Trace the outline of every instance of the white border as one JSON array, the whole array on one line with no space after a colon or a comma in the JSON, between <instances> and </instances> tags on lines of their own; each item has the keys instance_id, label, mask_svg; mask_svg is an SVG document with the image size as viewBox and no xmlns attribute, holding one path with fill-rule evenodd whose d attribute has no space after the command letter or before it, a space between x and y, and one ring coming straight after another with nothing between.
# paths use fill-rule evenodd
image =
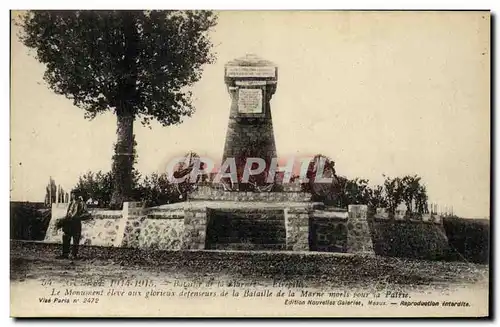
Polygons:
<instances>
[{"instance_id":1,"label":"white border","mask_svg":"<svg viewBox=\"0 0 500 327\"><path fill-rule=\"evenodd\" d=\"M405 1L400 0L384 1L355 0L330 2L314 0L300 1L278 1L272 2L268 0L236 1L215 1L189 0L167 1L163 0L153 1L117 1L87 0L83 2L72 2L65 0L35 1L20 0L22 1L2 1L3 13L0 17L4 22L0 33L5 50L1 52L1 74L3 78L2 89L2 110L0 110L1 136L0 141L3 154L2 158L1 190L4 201L0 201L4 225L0 229L2 233L0 239L3 240L2 255L2 262L7 263L9 259L9 230L8 226L9 208L7 200L9 196L10 175L9 136L9 81L10 59L9 55L10 31L10 15L7 9L97 9L140 9L144 8L179 9L260 10L278 10L288 9L311 10L357 10L361 9L370 10L481 10L490 9L494 14L498 14L500 1L496 0L455 1L431 0ZM10 315L9 292L9 274L8 265L4 264L2 271L2 310L1 317L5 320ZM98 326L105 323L102 321L84 322L64 321L63 324L77 323ZM436 324L439 322L417 321L415 323L430 325ZM54 321L39 321L34 324L54 324ZM9 325L16 323L11 319L1 322ZM140 322L134 321L129 323L138 324L153 323L149 321ZM494 236L498 234L498 221L495 226ZM409 321L394 321L391 323L412 323ZM494 33L495 44L498 40L498 35ZM497 93L498 89L498 83L492 92ZM495 99L494 108L498 108L497 98ZM287 325L299 321L285 321ZM496 115L495 126L498 126L498 115ZM334 321L329 323L338 324L342 322ZM495 306L495 312L498 307L498 299ZM497 67L493 73L497 76ZM490 201L494 203L498 196ZM266 324L270 322L260 322L258 324ZM165 322L171 325L175 322ZM455 320L446 323L456 323ZM495 150L499 151L496 143ZM121 323L115 321L107 323ZM388 321L379 322L386 324ZM492 221L497 217L491 217ZM496 130L493 135L497 136ZM189 323L185 321L179 323Z\"/></svg>"}]
</instances>

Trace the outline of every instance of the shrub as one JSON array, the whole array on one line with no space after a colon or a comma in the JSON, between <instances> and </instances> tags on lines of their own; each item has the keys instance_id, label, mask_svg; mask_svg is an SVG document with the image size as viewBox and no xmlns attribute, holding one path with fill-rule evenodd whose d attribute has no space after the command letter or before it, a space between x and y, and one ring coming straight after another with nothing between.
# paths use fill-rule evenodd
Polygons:
<instances>
[{"instance_id":1,"label":"shrub","mask_svg":"<svg viewBox=\"0 0 500 327\"><path fill-rule=\"evenodd\" d=\"M189 190L182 185L174 185L168 181L166 174L160 174L154 173L149 176L142 177L137 171L134 171L134 175L132 191L132 201L144 201L147 206L156 206L183 201L185 200ZM113 188L113 178L111 172L105 172L100 171L96 172L88 172L81 176L76 186L72 191L78 195L83 197L85 201L90 199L98 203L98 207L104 208L109 206L111 199Z\"/></svg>"},{"instance_id":2,"label":"shrub","mask_svg":"<svg viewBox=\"0 0 500 327\"><path fill-rule=\"evenodd\" d=\"M133 190L133 197L135 201L144 201L147 206L156 206L184 201L186 195L182 195L182 191L175 185L169 182L165 174L161 174L153 173L153 174L144 178Z\"/></svg>"},{"instance_id":3,"label":"shrub","mask_svg":"<svg viewBox=\"0 0 500 327\"><path fill-rule=\"evenodd\" d=\"M79 196L81 196L86 200L91 199L98 202L98 207L106 207L109 205L113 188L112 187L112 176L111 172L105 172L99 171L95 173L93 172L88 172L81 176L79 178L78 182L76 186L72 191Z\"/></svg>"},{"instance_id":4,"label":"shrub","mask_svg":"<svg viewBox=\"0 0 500 327\"><path fill-rule=\"evenodd\" d=\"M50 209L45 208L41 205L36 203L22 202L10 202L10 238L20 240L43 240L50 221L51 214Z\"/></svg>"}]
</instances>

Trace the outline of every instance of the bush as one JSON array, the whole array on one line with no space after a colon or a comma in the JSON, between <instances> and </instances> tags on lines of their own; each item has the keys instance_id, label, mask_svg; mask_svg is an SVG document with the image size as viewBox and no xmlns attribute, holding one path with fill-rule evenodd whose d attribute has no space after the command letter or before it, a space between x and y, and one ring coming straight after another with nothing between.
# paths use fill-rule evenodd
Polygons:
<instances>
[{"instance_id":1,"label":"bush","mask_svg":"<svg viewBox=\"0 0 500 327\"><path fill-rule=\"evenodd\" d=\"M146 206L156 206L183 201L187 198L188 189L180 185L174 185L168 181L166 174L160 174L154 173L149 176L142 177L137 171L134 171L132 190L132 201L142 201L146 203ZM88 172L81 176L76 186L72 191L78 195L83 197L85 201L91 199L98 202L98 207L104 208L109 206L113 190L113 178L111 172L105 172L99 171L97 172Z\"/></svg>"},{"instance_id":2,"label":"bush","mask_svg":"<svg viewBox=\"0 0 500 327\"><path fill-rule=\"evenodd\" d=\"M107 207L110 202L113 189L112 188L112 181L113 181L111 172L105 172L99 171L95 173L93 172L88 172L84 175L80 176L77 184L75 188L73 188L72 192L78 195L83 197L85 201L91 198L92 200L97 201L99 207Z\"/></svg>"},{"instance_id":3,"label":"bush","mask_svg":"<svg viewBox=\"0 0 500 327\"><path fill-rule=\"evenodd\" d=\"M184 201L186 196L181 194L183 192L173 184L169 182L166 175L153 173L151 176L146 176L133 191L133 199L136 201L144 201L147 206L156 206Z\"/></svg>"},{"instance_id":4,"label":"bush","mask_svg":"<svg viewBox=\"0 0 500 327\"><path fill-rule=\"evenodd\" d=\"M39 241L44 239L51 217L51 210L42 206L42 205L36 203L22 202L10 202L10 238L20 240L37 240Z\"/></svg>"}]
</instances>

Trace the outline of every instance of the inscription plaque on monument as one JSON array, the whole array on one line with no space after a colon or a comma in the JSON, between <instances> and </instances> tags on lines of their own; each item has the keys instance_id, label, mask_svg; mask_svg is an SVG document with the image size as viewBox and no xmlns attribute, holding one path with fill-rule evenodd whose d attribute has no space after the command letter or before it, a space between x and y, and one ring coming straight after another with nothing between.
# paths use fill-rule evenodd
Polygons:
<instances>
[{"instance_id":1,"label":"inscription plaque on monument","mask_svg":"<svg viewBox=\"0 0 500 327\"><path fill-rule=\"evenodd\" d=\"M226 69L226 76L229 77L275 77L276 73L276 67L270 66L227 66Z\"/></svg>"},{"instance_id":2,"label":"inscription plaque on monument","mask_svg":"<svg viewBox=\"0 0 500 327\"><path fill-rule=\"evenodd\" d=\"M262 89L247 89L243 88L239 89L238 96L238 112L251 114L258 113L262 113Z\"/></svg>"}]
</instances>

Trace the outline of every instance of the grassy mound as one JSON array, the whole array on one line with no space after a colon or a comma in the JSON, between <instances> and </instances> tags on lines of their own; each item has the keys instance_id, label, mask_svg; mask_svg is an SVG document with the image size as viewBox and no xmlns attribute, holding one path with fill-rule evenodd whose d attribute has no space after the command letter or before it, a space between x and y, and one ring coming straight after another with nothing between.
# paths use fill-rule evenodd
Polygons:
<instances>
[{"instance_id":1,"label":"grassy mound","mask_svg":"<svg viewBox=\"0 0 500 327\"><path fill-rule=\"evenodd\" d=\"M391 220L387 221L370 220L369 222L374 249L377 255L394 257L411 258L430 260L449 260L451 251L447 239L445 231L441 226L434 224L420 222L402 221Z\"/></svg>"},{"instance_id":2,"label":"grassy mound","mask_svg":"<svg viewBox=\"0 0 500 327\"><path fill-rule=\"evenodd\" d=\"M458 256L467 261L478 263L489 263L490 224L488 220L478 219L464 219L456 217L448 217L443 219L443 225L447 235L450 246L454 249Z\"/></svg>"}]
</instances>

